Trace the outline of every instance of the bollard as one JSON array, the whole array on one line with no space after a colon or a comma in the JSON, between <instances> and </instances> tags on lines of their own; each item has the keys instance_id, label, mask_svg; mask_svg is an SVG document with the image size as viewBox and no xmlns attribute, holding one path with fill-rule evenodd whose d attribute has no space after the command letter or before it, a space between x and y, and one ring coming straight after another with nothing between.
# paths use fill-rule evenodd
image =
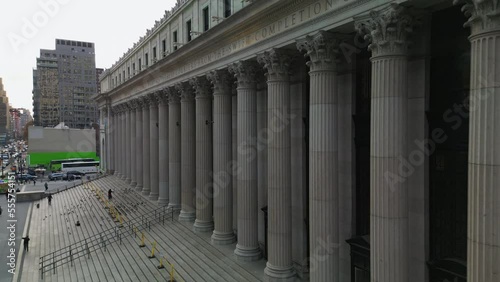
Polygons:
<instances>
[{"instance_id":1,"label":"bollard","mask_svg":"<svg viewBox=\"0 0 500 282\"><path fill-rule=\"evenodd\" d=\"M173 264L170 263L171 268L170 275L170 282L175 282L174 273L175 275L174 271L174 267Z\"/></svg>"},{"instance_id":2,"label":"bollard","mask_svg":"<svg viewBox=\"0 0 500 282\"><path fill-rule=\"evenodd\" d=\"M141 247L145 247L145 236L143 231L142 233L141 242L139 246L139 247L143 248Z\"/></svg>"},{"instance_id":3,"label":"bollard","mask_svg":"<svg viewBox=\"0 0 500 282\"><path fill-rule=\"evenodd\" d=\"M160 258L160 262L159 266L156 267L159 269L163 269L164 268L163 261L163 257Z\"/></svg>"},{"instance_id":4,"label":"bollard","mask_svg":"<svg viewBox=\"0 0 500 282\"><path fill-rule=\"evenodd\" d=\"M151 259L154 258L155 258L155 253L156 241L154 241L152 245L151 254L151 255L147 257Z\"/></svg>"}]
</instances>

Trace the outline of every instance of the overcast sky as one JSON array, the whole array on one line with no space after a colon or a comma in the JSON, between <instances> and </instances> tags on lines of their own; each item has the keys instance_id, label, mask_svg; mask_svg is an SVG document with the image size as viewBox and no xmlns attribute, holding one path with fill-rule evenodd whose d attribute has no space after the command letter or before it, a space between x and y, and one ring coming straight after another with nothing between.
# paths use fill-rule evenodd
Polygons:
<instances>
[{"instance_id":1,"label":"overcast sky","mask_svg":"<svg viewBox=\"0 0 500 282\"><path fill-rule=\"evenodd\" d=\"M165 10L170 10L177 0L143 0L139 1L97 0L23 0L21 1L0 1L0 36L0 74L11 105L17 108L28 108L32 113L32 92L33 86L32 71L36 66L36 58L39 57L39 49L55 49L55 38L91 42L95 43L96 63L97 68L108 68L142 36L146 33L146 29L153 27L155 20L159 20L163 15Z\"/></svg>"}]
</instances>

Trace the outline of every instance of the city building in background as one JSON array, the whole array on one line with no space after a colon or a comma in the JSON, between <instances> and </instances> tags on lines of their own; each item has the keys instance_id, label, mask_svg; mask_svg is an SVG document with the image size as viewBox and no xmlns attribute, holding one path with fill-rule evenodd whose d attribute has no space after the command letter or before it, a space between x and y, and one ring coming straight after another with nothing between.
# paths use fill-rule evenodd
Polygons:
<instances>
[{"instance_id":1,"label":"city building in background","mask_svg":"<svg viewBox=\"0 0 500 282\"><path fill-rule=\"evenodd\" d=\"M63 121L69 128L91 128L93 123L97 122L98 119L96 105L90 98L97 93L97 81L96 77L98 72L95 67L95 48L94 43L60 39L56 39L56 46L55 50L40 49L40 58L37 58L37 68L33 70L33 93L34 121L36 126L53 127Z\"/></svg>"},{"instance_id":2,"label":"city building in background","mask_svg":"<svg viewBox=\"0 0 500 282\"><path fill-rule=\"evenodd\" d=\"M22 138L25 125L32 120L31 114L29 110L28 109L20 108L15 108L11 107L9 111L10 115L10 122L9 133L11 138L18 139Z\"/></svg>"},{"instance_id":3,"label":"city building in background","mask_svg":"<svg viewBox=\"0 0 500 282\"><path fill-rule=\"evenodd\" d=\"M0 78L0 145L4 145L6 142L8 135L8 128L10 127L9 112L9 108L10 108L8 99L6 91L4 89L2 78Z\"/></svg>"}]
</instances>

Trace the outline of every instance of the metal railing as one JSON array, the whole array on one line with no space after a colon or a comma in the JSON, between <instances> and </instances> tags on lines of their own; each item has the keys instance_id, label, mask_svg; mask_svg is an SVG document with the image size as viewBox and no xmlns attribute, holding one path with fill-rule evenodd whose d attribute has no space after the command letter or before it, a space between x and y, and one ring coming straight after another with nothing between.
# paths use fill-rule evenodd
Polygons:
<instances>
[{"instance_id":1,"label":"metal railing","mask_svg":"<svg viewBox=\"0 0 500 282\"><path fill-rule=\"evenodd\" d=\"M158 222L164 224L166 216L169 215L172 222L173 221L174 211L171 207L163 207L150 211L129 219L125 223L118 226L112 227L100 233L91 236L53 252L40 257L39 262L39 268L42 280L44 273L52 270L54 274L57 267L70 263L72 266L75 259L86 256L89 257L91 253L101 249L106 250L107 246L108 245L119 241L121 243L123 238L134 234L138 231L147 229L151 230L151 223Z\"/></svg>"}]
</instances>

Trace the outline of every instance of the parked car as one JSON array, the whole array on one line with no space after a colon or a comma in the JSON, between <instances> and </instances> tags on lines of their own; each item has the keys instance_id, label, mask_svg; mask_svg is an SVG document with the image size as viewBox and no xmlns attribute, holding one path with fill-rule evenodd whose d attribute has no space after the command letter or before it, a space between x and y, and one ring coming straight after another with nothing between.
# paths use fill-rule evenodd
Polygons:
<instances>
[{"instance_id":1,"label":"parked car","mask_svg":"<svg viewBox=\"0 0 500 282\"><path fill-rule=\"evenodd\" d=\"M52 173L48 176L49 180L53 181L51 180L62 180L64 175L64 173Z\"/></svg>"},{"instance_id":2,"label":"parked car","mask_svg":"<svg viewBox=\"0 0 500 282\"><path fill-rule=\"evenodd\" d=\"M38 177L28 174L21 174L19 175L18 173L18 178L19 180L30 181L38 179L36 178Z\"/></svg>"}]
</instances>

